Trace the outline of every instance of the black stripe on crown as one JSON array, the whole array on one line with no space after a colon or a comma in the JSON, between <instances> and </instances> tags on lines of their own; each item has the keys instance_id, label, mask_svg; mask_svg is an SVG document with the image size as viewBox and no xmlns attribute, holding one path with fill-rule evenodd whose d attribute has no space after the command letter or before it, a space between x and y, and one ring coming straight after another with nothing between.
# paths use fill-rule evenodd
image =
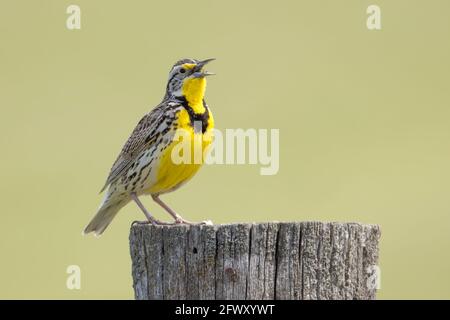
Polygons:
<instances>
[{"instance_id":1,"label":"black stripe on crown","mask_svg":"<svg viewBox=\"0 0 450 320\"><path fill-rule=\"evenodd\" d=\"M198 63L198 60L186 58L187 59L182 59L178 61L174 64L174 67L177 66L187 63L196 64Z\"/></svg>"}]
</instances>

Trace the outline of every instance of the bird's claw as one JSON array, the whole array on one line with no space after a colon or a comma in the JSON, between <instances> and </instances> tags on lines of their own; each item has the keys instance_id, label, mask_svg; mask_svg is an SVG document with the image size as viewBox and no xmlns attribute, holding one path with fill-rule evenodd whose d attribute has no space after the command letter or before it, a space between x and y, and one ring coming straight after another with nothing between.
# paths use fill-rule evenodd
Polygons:
<instances>
[{"instance_id":1,"label":"bird's claw","mask_svg":"<svg viewBox=\"0 0 450 320\"><path fill-rule=\"evenodd\" d=\"M149 220L141 221L137 221L137 220L132 222L132 226L139 225L145 225L152 224L153 226L164 225L179 225L183 224L192 225L205 225L212 226L213 224L212 220L208 220L202 221L197 223L188 221L181 218L177 218L173 223L165 222L157 220L156 219L151 221Z\"/></svg>"},{"instance_id":2,"label":"bird's claw","mask_svg":"<svg viewBox=\"0 0 450 320\"><path fill-rule=\"evenodd\" d=\"M175 224L179 224L196 225L209 225L209 226L213 225L212 221L211 220L207 220L199 222L192 222L185 220L181 218L177 218L176 220L175 218Z\"/></svg>"},{"instance_id":3,"label":"bird's claw","mask_svg":"<svg viewBox=\"0 0 450 320\"><path fill-rule=\"evenodd\" d=\"M153 226L166 225L173 225L174 223L165 222L161 221L154 219L156 220L148 221L150 220L142 221L133 221L132 226L137 225L145 225L152 224Z\"/></svg>"},{"instance_id":4,"label":"bird's claw","mask_svg":"<svg viewBox=\"0 0 450 320\"><path fill-rule=\"evenodd\" d=\"M132 222L132 226L139 225L143 225L150 224L151 222L147 220L145 221L140 221L136 220Z\"/></svg>"}]
</instances>

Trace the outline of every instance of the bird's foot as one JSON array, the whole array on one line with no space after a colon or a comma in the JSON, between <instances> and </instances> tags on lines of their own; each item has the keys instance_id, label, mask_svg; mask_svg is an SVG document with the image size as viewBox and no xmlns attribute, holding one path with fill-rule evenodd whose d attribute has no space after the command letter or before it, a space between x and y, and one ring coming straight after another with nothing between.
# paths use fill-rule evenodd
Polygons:
<instances>
[{"instance_id":1,"label":"bird's foot","mask_svg":"<svg viewBox=\"0 0 450 320\"><path fill-rule=\"evenodd\" d=\"M175 219L175 224L179 224L196 225L213 225L212 221L211 220L207 220L200 222L193 222L186 220L179 216Z\"/></svg>"},{"instance_id":2,"label":"bird's foot","mask_svg":"<svg viewBox=\"0 0 450 320\"><path fill-rule=\"evenodd\" d=\"M132 226L137 225L146 225L151 224L155 226L160 225L173 225L174 223L169 222L165 222L155 219L153 220L137 221L133 221Z\"/></svg>"}]
</instances>

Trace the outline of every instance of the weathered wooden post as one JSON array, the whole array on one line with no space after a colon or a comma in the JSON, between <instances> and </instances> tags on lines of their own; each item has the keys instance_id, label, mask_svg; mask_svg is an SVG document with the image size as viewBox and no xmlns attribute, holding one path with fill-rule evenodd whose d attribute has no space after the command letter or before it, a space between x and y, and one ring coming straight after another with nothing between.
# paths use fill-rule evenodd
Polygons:
<instances>
[{"instance_id":1,"label":"weathered wooden post","mask_svg":"<svg viewBox=\"0 0 450 320\"><path fill-rule=\"evenodd\" d=\"M136 299L336 299L375 299L376 287L376 273L378 262L378 242L380 235L380 228L375 225L364 225L356 223L337 223L305 222L283 223L248 223L208 226L188 226L184 225L170 226L135 225L131 227L130 238L133 284Z\"/></svg>"}]
</instances>

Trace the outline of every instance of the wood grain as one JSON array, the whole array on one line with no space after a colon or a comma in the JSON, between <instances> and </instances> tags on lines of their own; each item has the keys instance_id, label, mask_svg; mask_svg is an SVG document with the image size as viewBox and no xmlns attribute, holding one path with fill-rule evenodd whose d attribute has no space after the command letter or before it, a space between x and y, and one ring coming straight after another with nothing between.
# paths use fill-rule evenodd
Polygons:
<instances>
[{"instance_id":1,"label":"wood grain","mask_svg":"<svg viewBox=\"0 0 450 320\"><path fill-rule=\"evenodd\" d=\"M284 300L351 299L376 299L376 272L378 263L378 244L380 236L380 228L376 225L366 225L355 223L291 222L287 223L269 222L271 223L245 223L210 226L189 226L185 225L167 226L135 225L130 228L130 250L132 261L133 286L136 299L194 299L205 300L212 299L241 300L280 299Z\"/></svg>"}]
</instances>

